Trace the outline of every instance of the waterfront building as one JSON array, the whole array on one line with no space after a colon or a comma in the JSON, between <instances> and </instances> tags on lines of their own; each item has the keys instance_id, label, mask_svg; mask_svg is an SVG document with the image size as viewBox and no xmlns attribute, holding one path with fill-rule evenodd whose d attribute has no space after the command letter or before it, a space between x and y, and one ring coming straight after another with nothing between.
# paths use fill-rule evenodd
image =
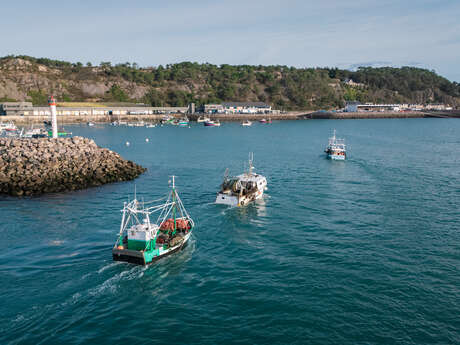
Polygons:
<instances>
[{"instance_id":1,"label":"waterfront building","mask_svg":"<svg viewBox=\"0 0 460 345\"><path fill-rule=\"evenodd\" d=\"M215 113L223 113L223 108L222 104L204 104L202 108L202 112L210 114Z\"/></svg>"},{"instance_id":2,"label":"waterfront building","mask_svg":"<svg viewBox=\"0 0 460 345\"><path fill-rule=\"evenodd\" d=\"M228 114L243 113L254 114L258 113L267 114L272 112L271 106L263 102L225 102L221 104L223 105L223 112Z\"/></svg>"},{"instance_id":3,"label":"waterfront building","mask_svg":"<svg viewBox=\"0 0 460 345\"><path fill-rule=\"evenodd\" d=\"M8 115L13 116L18 115L22 115L29 112L33 107L32 102L5 102L1 104L0 105L0 115Z\"/></svg>"},{"instance_id":4,"label":"waterfront building","mask_svg":"<svg viewBox=\"0 0 460 345\"><path fill-rule=\"evenodd\" d=\"M160 114L183 113L185 114L190 107L160 107L136 106L127 106L111 107L105 106L99 107L79 106L71 107L61 106L57 105L57 116L81 116L104 115L141 115ZM7 102L0 105L0 115L27 116L50 116L50 109L46 106L32 106L32 102Z\"/></svg>"}]
</instances>

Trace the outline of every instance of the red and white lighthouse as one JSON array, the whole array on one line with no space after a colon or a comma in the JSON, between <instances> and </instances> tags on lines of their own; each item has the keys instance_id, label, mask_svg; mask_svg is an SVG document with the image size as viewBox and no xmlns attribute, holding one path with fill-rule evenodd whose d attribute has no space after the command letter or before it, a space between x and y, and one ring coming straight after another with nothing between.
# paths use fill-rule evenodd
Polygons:
<instances>
[{"instance_id":1,"label":"red and white lighthouse","mask_svg":"<svg viewBox=\"0 0 460 345\"><path fill-rule=\"evenodd\" d=\"M52 133L52 138L58 138L57 122L56 103L56 102L53 96L51 96L48 101L48 103L50 107L51 113Z\"/></svg>"}]
</instances>

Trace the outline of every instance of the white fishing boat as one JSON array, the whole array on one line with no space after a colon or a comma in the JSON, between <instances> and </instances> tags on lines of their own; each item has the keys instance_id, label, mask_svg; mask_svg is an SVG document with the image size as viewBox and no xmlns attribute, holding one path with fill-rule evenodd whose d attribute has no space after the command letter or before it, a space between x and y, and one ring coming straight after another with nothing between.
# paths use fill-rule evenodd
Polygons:
<instances>
[{"instance_id":1,"label":"white fishing boat","mask_svg":"<svg viewBox=\"0 0 460 345\"><path fill-rule=\"evenodd\" d=\"M198 123L210 121L210 118L205 116L199 116L197 120Z\"/></svg>"},{"instance_id":2,"label":"white fishing boat","mask_svg":"<svg viewBox=\"0 0 460 345\"><path fill-rule=\"evenodd\" d=\"M346 158L346 149L345 140L336 138L336 131L334 128L333 135L333 136L329 138L329 142L327 147L325 150L325 154L326 152L328 158L334 160L345 160Z\"/></svg>"},{"instance_id":3,"label":"white fishing boat","mask_svg":"<svg viewBox=\"0 0 460 345\"><path fill-rule=\"evenodd\" d=\"M133 201L124 204L120 231L116 242L112 250L113 261L122 261L142 265L150 264L161 258L179 251L185 247L189 240L194 227L194 222L186 210L177 192L175 185L175 177L172 175L172 188L165 203L157 205L154 204L160 200L156 200L149 202L144 202L138 201L135 196Z\"/></svg>"},{"instance_id":4,"label":"white fishing boat","mask_svg":"<svg viewBox=\"0 0 460 345\"><path fill-rule=\"evenodd\" d=\"M221 188L217 195L215 203L219 204L223 204L231 206L244 206L253 201L262 198L264 192L267 188L267 179L262 175L254 173L253 160L253 154L251 153L249 157L249 164L248 171L237 176L228 177L228 169L225 174L223 183L221 184Z\"/></svg>"},{"instance_id":5,"label":"white fishing boat","mask_svg":"<svg viewBox=\"0 0 460 345\"><path fill-rule=\"evenodd\" d=\"M87 122L87 124L88 126L93 127L95 124L92 122Z\"/></svg>"},{"instance_id":6,"label":"white fishing boat","mask_svg":"<svg viewBox=\"0 0 460 345\"><path fill-rule=\"evenodd\" d=\"M252 122L248 120L246 120L240 124L243 126L252 126Z\"/></svg>"},{"instance_id":7,"label":"white fishing boat","mask_svg":"<svg viewBox=\"0 0 460 345\"><path fill-rule=\"evenodd\" d=\"M156 126L156 124L151 123L147 125L146 124L146 128L155 128Z\"/></svg>"},{"instance_id":8,"label":"white fishing boat","mask_svg":"<svg viewBox=\"0 0 460 345\"><path fill-rule=\"evenodd\" d=\"M34 128L33 127L29 129L24 131L21 135L21 137L26 138L36 138L47 137L48 135L48 130L47 130L44 128L40 127Z\"/></svg>"},{"instance_id":9,"label":"white fishing boat","mask_svg":"<svg viewBox=\"0 0 460 345\"><path fill-rule=\"evenodd\" d=\"M3 123L5 122L0 122L0 132L3 131L8 131L12 132L13 131L17 131L18 128L16 126L11 120L10 122Z\"/></svg>"}]
</instances>

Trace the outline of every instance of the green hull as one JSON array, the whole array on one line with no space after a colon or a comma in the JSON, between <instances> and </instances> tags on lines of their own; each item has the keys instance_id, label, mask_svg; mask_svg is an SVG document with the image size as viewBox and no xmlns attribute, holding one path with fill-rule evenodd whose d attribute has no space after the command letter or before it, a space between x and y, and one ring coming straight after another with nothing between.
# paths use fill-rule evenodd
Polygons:
<instances>
[{"instance_id":1,"label":"green hull","mask_svg":"<svg viewBox=\"0 0 460 345\"><path fill-rule=\"evenodd\" d=\"M166 244L161 247L155 248L155 240L148 241L128 240L127 247L126 249L119 249L116 247L113 248L112 253L114 261L122 261L135 264L144 265L150 264L161 258L182 250L188 242L192 228L181 244L169 249Z\"/></svg>"}]
</instances>

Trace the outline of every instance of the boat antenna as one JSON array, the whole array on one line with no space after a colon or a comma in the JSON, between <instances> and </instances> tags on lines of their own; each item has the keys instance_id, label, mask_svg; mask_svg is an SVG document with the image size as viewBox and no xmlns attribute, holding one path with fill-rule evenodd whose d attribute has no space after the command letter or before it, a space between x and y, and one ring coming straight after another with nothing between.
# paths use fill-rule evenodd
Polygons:
<instances>
[{"instance_id":1,"label":"boat antenna","mask_svg":"<svg viewBox=\"0 0 460 345\"><path fill-rule=\"evenodd\" d=\"M134 184L134 200L136 200L136 184Z\"/></svg>"},{"instance_id":2,"label":"boat antenna","mask_svg":"<svg viewBox=\"0 0 460 345\"><path fill-rule=\"evenodd\" d=\"M249 174L251 174L254 167L253 166L253 152L250 152L249 155Z\"/></svg>"}]
</instances>

